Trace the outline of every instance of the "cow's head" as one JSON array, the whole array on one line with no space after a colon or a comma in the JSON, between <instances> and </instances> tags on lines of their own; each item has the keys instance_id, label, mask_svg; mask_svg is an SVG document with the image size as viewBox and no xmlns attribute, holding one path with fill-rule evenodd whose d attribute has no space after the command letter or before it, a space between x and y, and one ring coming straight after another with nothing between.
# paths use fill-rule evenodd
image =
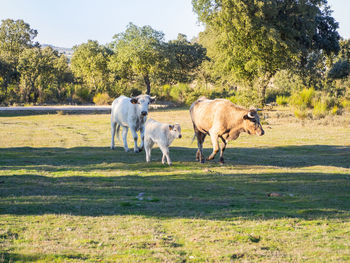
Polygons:
<instances>
[{"instance_id":1,"label":"cow's head","mask_svg":"<svg viewBox=\"0 0 350 263\"><path fill-rule=\"evenodd\" d=\"M154 102L156 97L152 97L148 95L140 95L136 97L132 97L130 100L131 103L137 106L140 117L144 117L148 115L148 108L150 103Z\"/></svg>"},{"instance_id":2,"label":"cow's head","mask_svg":"<svg viewBox=\"0 0 350 263\"><path fill-rule=\"evenodd\" d=\"M248 113L243 116L243 124L245 131L249 134L255 134L259 136L260 136L264 135L264 131L260 123L260 120L256 109L250 109Z\"/></svg>"},{"instance_id":3,"label":"cow's head","mask_svg":"<svg viewBox=\"0 0 350 263\"><path fill-rule=\"evenodd\" d=\"M171 135L175 138L180 138L182 137L181 132L181 128L179 124L175 124L173 125L169 125L169 130Z\"/></svg>"}]
</instances>

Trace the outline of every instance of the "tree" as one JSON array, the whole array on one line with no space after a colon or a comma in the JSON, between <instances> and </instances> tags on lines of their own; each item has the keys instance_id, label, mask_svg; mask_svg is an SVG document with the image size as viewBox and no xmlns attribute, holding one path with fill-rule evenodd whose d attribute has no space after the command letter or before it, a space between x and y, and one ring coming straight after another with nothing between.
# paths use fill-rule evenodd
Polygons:
<instances>
[{"instance_id":1,"label":"tree","mask_svg":"<svg viewBox=\"0 0 350 263\"><path fill-rule=\"evenodd\" d=\"M34 46L33 39L37 36L37 31L30 28L30 25L26 23L22 20L17 20L7 19L2 21L0 28L0 59L3 66L1 72L0 72L2 80L1 87L1 91L0 102L6 98L8 85L13 82L17 82L19 78L19 73L17 72L17 68L20 55L24 49Z\"/></svg>"},{"instance_id":2,"label":"tree","mask_svg":"<svg viewBox=\"0 0 350 263\"><path fill-rule=\"evenodd\" d=\"M90 89L92 93L106 91L108 84L108 70L107 66L109 57L112 53L108 48L102 45L99 45L98 41L89 40L88 42L77 46L73 46L74 52L71 61L71 69L75 76L76 77L81 79L84 84Z\"/></svg>"},{"instance_id":3,"label":"tree","mask_svg":"<svg viewBox=\"0 0 350 263\"><path fill-rule=\"evenodd\" d=\"M50 97L50 92L57 93L55 97L60 96L63 78L65 78L65 74L68 74L68 67L67 60L63 55L59 55L58 52L49 47L42 49L38 47L24 49L19 58L17 69L20 73L20 92L23 102L43 102Z\"/></svg>"},{"instance_id":4,"label":"tree","mask_svg":"<svg viewBox=\"0 0 350 263\"><path fill-rule=\"evenodd\" d=\"M161 49L162 51L162 42L165 35L161 32L155 30L148 26L139 27L131 23L127 27L126 31L115 35L114 40L110 45L114 52L114 54L111 58L109 68L114 71L115 74L125 78L131 78L136 75L142 77L146 88L146 93L150 95L151 87L151 81L157 74L161 68L163 59Z\"/></svg>"},{"instance_id":5,"label":"tree","mask_svg":"<svg viewBox=\"0 0 350 263\"><path fill-rule=\"evenodd\" d=\"M203 46L198 43L192 43L188 41L186 35L182 34L178 34L177 40L172 40L164 44L164 57L166 57L168 62L165 66L165 73L169 82L189 82L193 80L196 71L200 66L207 58L206 54L206 50Z\"/></svg>"},{"instance_id":6,"label":"tree","mask_svg":"<svg viewBox=\"0 0 350 263\"><path fill-rule=\"evenodd\" d=\"M332 17L326 0L301 1L255 0L242 1L238 0L192 0L193 7L202 22L206 24L206 30L210 32L209 34L215 37L213 46L215 50L214 61L225 74L231 75L234 81L240 83L259 83L262 104L264 102L266 87L275 73L280 70L293 68L303 73L311 54L321 51L326 54L339 51L339 35L336 30L339 26Z\"/></svg>"}]
</instances>

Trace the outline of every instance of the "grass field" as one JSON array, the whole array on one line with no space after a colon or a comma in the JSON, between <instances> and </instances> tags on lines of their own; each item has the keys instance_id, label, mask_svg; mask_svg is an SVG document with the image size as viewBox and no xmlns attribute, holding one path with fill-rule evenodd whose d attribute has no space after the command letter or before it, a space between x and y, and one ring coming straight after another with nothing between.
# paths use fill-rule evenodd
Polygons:
<instances>
[{"instance_id":1,"label":"grass field","mask_svg":"<svg viewBox=\"0 0 350 263\"><path fill-rule=\"evenodd\" d=\"M261 137L245 135L230 143L225 153L225 166L215 162L200 164L195 161L196 143L191 143L193 132L188 110L151 111L150 117L163 122L179 122L182 126L183 138L175 140L170 151L174 166L169 167L161 164L161 154L158 148L152 149L152 163L146 164L144 153L124 153L119 141L116 150L110 150L110 132L109 115L65 115L1 116L0 122L0 262L350 262L350 126L348 120L325 126L312 122L301 125L285 112L265 113L265 135ZM211 151L210 144L207 138L205 153L207 157Z\"/></svg>"}]
</instances>

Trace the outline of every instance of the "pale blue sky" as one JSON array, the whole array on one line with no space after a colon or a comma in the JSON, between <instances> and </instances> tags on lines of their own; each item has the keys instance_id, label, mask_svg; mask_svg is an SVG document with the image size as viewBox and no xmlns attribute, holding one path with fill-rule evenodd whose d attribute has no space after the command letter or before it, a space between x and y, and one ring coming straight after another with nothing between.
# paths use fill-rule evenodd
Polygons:
<instances>
[{"instance_id":1,"label":"pale blue sky","mask_svg":"<svg viewBox=\"0 0 350 263\"><path fill-rule=\"evenodd\" d=\"M110 42L114 34L125 31L127 25L130 21L139 26L148 25L155 29L164 32L166 40L175 39L178 33L186 34L189 40L197 35L203 29L197 21L197 17L192 10L191 0L0 0L0 20L8 18L17 19L21 19L30 24L31 27L38 30L38 35L35 40L43 44L50 44L62 47L70 47L87 41L88 39L97 40L102 44ZM328 2L334 11L333 15L340 24L339 32L345 39L350 38L350 21L348 14L350 10L350 0L329 0Z\"/></svg>"}]
</instances>

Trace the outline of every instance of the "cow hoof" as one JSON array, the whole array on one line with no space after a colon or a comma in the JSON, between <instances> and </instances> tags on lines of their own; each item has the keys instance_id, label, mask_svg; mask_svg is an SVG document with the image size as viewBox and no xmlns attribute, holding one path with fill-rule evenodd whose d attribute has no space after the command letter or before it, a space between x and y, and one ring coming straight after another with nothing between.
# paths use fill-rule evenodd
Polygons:
<instances>
[{"instance_id":1,"label":"cow hoof","mask_svg":"<svg viewBox=\"0 0 350 263\"><path fill-rule=\"evenodd\" d=\"M124 148L125 152L129 152L129 149L128 148Z\"/></svg>"},{"instance_id":2,"label":"cow hoof","mask_svg":"<svg viewBox=\"0 0 350 263\"><path fill-rule=\"evenodd\" d=\"M205 163L205 160L203 159L199 162L203 164Z\"/></svg>"},{"instance_id":3,"label":"cow hoof","mask_svg":"<svg viewBox=\"0 0 350 263\"><path fill-rule=\"evenodd\" d=\"M144 148L139 148L139 152L141 152L143 149Z\"/></svg>"},{"instance_id":4,"label":"cow hoof","mask_svg":"<svg viewBox=\"0 0 350 263\"><path fill-rule=\"evenodd\" d=\"M113 146L111 146L110 149L113 150L116 148Z\"/></svg>"}]
</instances>

